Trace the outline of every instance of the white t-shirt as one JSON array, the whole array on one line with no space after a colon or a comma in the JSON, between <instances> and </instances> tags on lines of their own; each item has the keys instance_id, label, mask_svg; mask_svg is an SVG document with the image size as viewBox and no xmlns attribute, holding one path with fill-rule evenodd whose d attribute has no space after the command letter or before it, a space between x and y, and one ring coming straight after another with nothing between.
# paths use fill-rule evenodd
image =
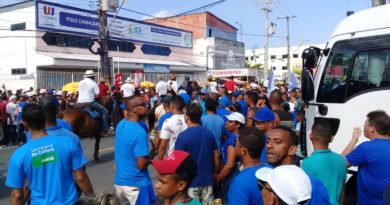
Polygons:
<instances>
[{"instance_id":1,"label":"white t-shirt","mask_svg":"<svg viewBox=\"0 0 390 205\"><path fill-rule=\"evenodd\" d=\"M7 125L17 125L17 106L18 108L17 104L13 103L14 102L9 102L6 106L6 113L11 117L9 118L8 116L7 121Z\"/></svg>"},{"instance_id":2,"label":"white t-shirt","mask_svg":"<svg viewBox=\"0 0 390 205\"><path fill-rule=\"evenodd\" d=\"M155 110L155 112L156 120L158 121L160 117L164 115L165 113L166 115L166 112L164 108L163 104L161 104L157 106Z\"/></svg>"},{"instance_id":3,"label":"white t-shirt","mask_svg":"<svg viewBox=\"0 0 390 205\"><path fill-rule=\"evenodd\" d=\"M163 95L167 95L168 85L167 83L163 81L159 81L156 86L156 91L158 95L159 96Z\"/></svg>"},{"instance_id":4,"label":"white t-shirt","mask_svg":"<svg viewBox=\"0 0 390 205\"><path fill-rule=\"evenodd\" d=\"M122 84L121 91L123 91L123 96L124 98L128 97L133 96L135 91L135 87L134 85L129 83L125 83L123 86Z\"/></svg>"},{"instance_id":5,"label":"white t-shirt","mask_svg":"<svg viewBox=\"0 0 390 205\"><path fill-rule=\"evenodd\" d=\"M217 83L215 82L210 82L209 88L210 86L210 92L214 93L217 92L218 92L217 89Z\"/></svg>"},{"instance_id":6,"label":"white t-shirt","mask_svg":"<svg viewBox=\"0 0 390 205\"><path fill-rule=\"evenodd\" d=\"M169 141L168 149L166 153L165 157L170 155L174 150L176 140L178 135L186 129L187 129L187 125L185 122L184 114L179 114L181 115L173 115L169 118L164 121L161 131L160 138L163 139L168 139Z\"/></svg>"},{"instance_id":7,"label":"white t-shirt","mask_svg":"<svg viewBox=\"0 0 390 205\"><path fill-rule=\"evenodd\" d=\"M80 81L78 87L78 91L79 93L77 102L80 103L90 103L94 101L95 100L95 96L99 94L100 91L99 90L98 84L96 82L89 78L84 78L84 79Z\"/></svg>"},{"instance_id":8,"label":"white t-shirt","mask_svg":"<svg viewBox=\"0 0 390 205\"><path fill-rule=\"evenodd\" d=\"M178 93L178 85L177 81L174 81L170 80L166 83L168 84L168 89L169 87L176 93Z\"/></svg>"}]
</instances>

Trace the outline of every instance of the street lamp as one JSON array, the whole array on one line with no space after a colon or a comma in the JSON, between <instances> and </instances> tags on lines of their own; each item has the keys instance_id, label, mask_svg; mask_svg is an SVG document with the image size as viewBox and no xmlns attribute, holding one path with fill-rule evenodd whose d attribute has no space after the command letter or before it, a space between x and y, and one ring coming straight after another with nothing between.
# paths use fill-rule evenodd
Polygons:
<instances>
[{"instance_id":1,"label":"street lamp","mask_svg":"<svg viewBox=\"0 0 390 205\"><path fill-rule=\"evenodd\" d=\"M241 41L242 43L242 23L236 21L235 24L239 25L240 27L240 31Z\"/></svg>"}]
</instances>

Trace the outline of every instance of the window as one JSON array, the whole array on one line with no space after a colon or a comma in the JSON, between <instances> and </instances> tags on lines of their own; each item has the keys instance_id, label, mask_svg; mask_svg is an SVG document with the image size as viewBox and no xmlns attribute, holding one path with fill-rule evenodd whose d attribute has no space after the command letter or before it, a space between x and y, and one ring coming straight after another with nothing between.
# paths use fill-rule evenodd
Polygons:
<instances>
[{"instance_id":1,"label":"window","mask_svg":"<svg viewBox=\"0 0 390 205\"><path fill-rule=\"evenodd\" d=\"M11 70L11 74L14 75L21 75L26 74L26 68L14 68L12 69Z\"/></svg>"},{"instance_id":2,"label":"window","mask_svg":"<svg viewBox=\"0 0 390 205\"><path fill-rule=\"evenodd\" d=\"M270 59L271 58L273 60L277 59L276 58L276 55L271 55Z\"/></svg>"},{"instance_id":3,"label":"window","mask_svg":"<svg viewBox=\"0 0 390 205\"><path fill-rule=\"evenodd\" d=\"M287 66L282 66L282 70L287 70Z\"/></svg>"},{"instance_id":4,"label":"window","mask_svg":"<svg viewBox=\"0 0 390 205\"><path fill-rule=\"evenodd\" d=\"M360 93L385 87L390 88L390 35L385 36L362 38L358 39L343 41L335 44L329 55L322 77L317 97L317 102L323 102L340 103L344 102Z\"/></svg>"},{"instance_id":5,"label":"window","mask_svg":"<svg viewBox=\"0 0 390 205\"><path fill-rule=\"evenodd\" d=\"M287 53L286 55L285 53L283 56L282 54L282 59L287 59L288 57Z\"/></svg>"},{"instance_id":6,"label":"window","mask_svg":"<svg viewBox=\"0 0 390 205\"><path fill-rule=\"evenodd\" d=\"M249 58L247 57L245 57L245 59L247 62Z\"/></svg>"},{"instance_id":7,"label":"window","mask_svg":"<svg viewBox=\"0 0 390 205\"><path fill-rule=\"evenodd\" d=\"M275 66L271 66L272 70L276 70L276 67Z\"/></svg>"},{"instance_id":8,"label":"window","mask_svg":"<svg viewBox=\"0 0 390 205\"><path fill-rule=\"evenodd\" d=\"M252 62L254 59L254 57L252 56L250 58Z\"/></svg>"},{"instance_id":9,"label":"window","mask_svg":"<svg viewBox=\"0 0 390 205\"><path fill-rule=\"evenodd\" d=\"M299 54L293 54L293 58L299 58Z\"/></svg>"}]
</instances>

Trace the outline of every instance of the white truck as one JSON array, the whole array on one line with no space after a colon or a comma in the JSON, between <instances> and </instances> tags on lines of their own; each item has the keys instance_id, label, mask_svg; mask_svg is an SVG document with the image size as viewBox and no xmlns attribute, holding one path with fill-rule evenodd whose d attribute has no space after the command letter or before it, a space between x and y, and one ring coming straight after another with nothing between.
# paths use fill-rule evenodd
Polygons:
<instances>
[{"instance_id":1,"label":"white truck","mask_svg":"<svg viewBox=\"0 0 390 205\"><path fill-rule=\"evenodd\" d=\"M328 120L334 126L334 139L330 146L333 151L341 153L351 139L353 128L358 126L362 127L366 119L367 113L374 110L384 110L390 115L390 4L361 11L347 17L337 26L325 48L321 49L313 47L307 49L303 52L304 66L302 73L302 97L308 106L305 115L305 120L301 129L303 133L300 142L301 150L305 156L310 156L313 151L313 147L308 135L315 120L320 119ZM361 136L360 142L368 140Z\"/></svg>"}]
</instances>

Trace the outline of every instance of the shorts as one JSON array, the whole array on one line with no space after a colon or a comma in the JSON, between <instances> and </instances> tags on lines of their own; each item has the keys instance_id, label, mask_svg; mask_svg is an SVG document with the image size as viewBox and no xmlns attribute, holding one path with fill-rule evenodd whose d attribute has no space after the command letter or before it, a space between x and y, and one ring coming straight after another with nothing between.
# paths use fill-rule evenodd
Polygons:
<instances>
[{"instance_id":1,"label":"shorts","mask_svg":"<svg viewBox=\"0 0 390 205\"><path fill-rule=\"evenodd\" d=\"M127 201L131 205L149 205L154 203L155 201L155 196L154 192L153 187L152 185L149 185L141 187L137 187L123 186L115 185L116 194L122 203Z\"/></svg>"}]
</instances>

